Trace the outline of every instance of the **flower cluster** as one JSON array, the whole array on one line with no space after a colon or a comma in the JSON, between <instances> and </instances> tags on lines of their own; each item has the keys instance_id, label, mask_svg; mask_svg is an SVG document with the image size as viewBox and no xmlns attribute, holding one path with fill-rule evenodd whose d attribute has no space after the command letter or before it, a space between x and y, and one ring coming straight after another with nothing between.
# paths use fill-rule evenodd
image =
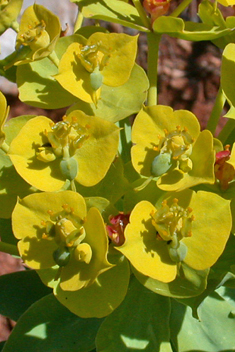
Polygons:
<instances>
[{"instance_id":1,"label":"flower cluster","mask_svg":"<svg viewBox=\"0 0 235 352\"><path fill-rule=\"evenodd\" d=\"M17 250L27 267L36 271L43 283L49 287L60 302L80 317L103 317L113 312L133 290L131 286L139 280L144 298L146 293L144 286L153 291L174 298L189 298L201 294L211 279L209 288L219 286L226 276L234 277L234 258L227 264L226 246L235 227L232 221L235 210L234 182L235 176L235 147L225 146L213 136L212 130L201 130L197 117L188 110L174 110L168 106L156 104L154 78L157 74L157 50L162 33L189 40L210 40L223 46L224 41L233 38L234 23L222 21L218 11L206 0L202 2L199 13L203 23L189 23L176 16L178 10L171 16L161 16L169 10L170 1L145 0L132 2L107 0L86 2L77 0L79 4L79 17L73 34L68 36L62 31L58 17L40 5L29 6L23 14L17 32L15 51L1 62L3 72L17 82L21 99L28 104L49 109L66 108L65 116L54 121L45 116L20 116L7 121L8 111L6 98L0 93L0 218L11 222L14 238L9 240L8 246L17 239ZM113 21L148 33L149 57L149 77L136 62L138 34L110 33L99 25L80 28L79 24L83 17ZM0 1L0 18L10 11L10 4L18 4L17 8L4 26L13 26L21 2L16 0ZM227 84L227 78L223 78L221 93L233 106L233 85ZM233 45L224 58L234 73L234 62L229 56L234 49ZM129 344L138 340L133 337L128 340ZM120 308L121 315L128 299ZM103 346L96 349L102 351L107 349ZM231 106L230 116L235 112ZM133 280L129 282L131 271ZM125 340L125 334L119 334Z\"/></svg>"}]
</instances>

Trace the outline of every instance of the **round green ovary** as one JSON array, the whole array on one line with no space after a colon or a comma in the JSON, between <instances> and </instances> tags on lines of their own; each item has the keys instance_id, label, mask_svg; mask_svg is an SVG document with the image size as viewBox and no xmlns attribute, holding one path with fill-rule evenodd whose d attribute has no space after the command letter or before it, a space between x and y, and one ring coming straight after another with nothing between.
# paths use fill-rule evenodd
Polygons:
<instances>
[{"instance_id":1,"label":"round green ovary","mask_svg":"<svg viewBox=\"0 0 235 352\"><path fill-rule=\"evenodd\" d=\"M44 133L47 138L48 142L38 148L36 154L37 159L46 163L52 162L57 158L61 158L60 167L61 172L65 178L70 180L74 180L77 175L78 171L78 165L77 160L73 157L77 149L81 148L83 144L89 136L87 128L82 126L75 120L71 122L65 121L61 121L57 123L52 126L51 131L44 131Z\"/></svg>"},{"instance_id":2,"label":"round green ovary","mask_svg":"<svg viewBox=\"0 0 235 352\"><path fill-rule=\"evenodd\" d=\"M192 162L190 158L192 150L192 144L194 140L189 134L185 128L182 130L178 125L175 130L171 132L165 131L165 137L161 137L158 145L153 149L160 153L154 158L151 167L151 173L155 176L159 177L165 173L174 165L180 169L184 172L189 172L192 168Z\"/></svg>"},{"instance_id":3,"label":"round green ovary","mask_svg":"<svg viewBox=\"0 0 235 352\"><path fill-rule=\"evenodd\" d=\"M73 209L68 208L68 205L64 204L63 207L64 210L59 214L55 214L49 210L48 212L50 215L52 221L42 222L45 227L45 231L42 236L42 240L47 240L53 238L56 243L58 247L53 254L53 258L58 266L66 266L73 255L77 261L82 261L86 263L90 262L92 256L92 252L90 246L86 243L82 243L86 236L85 230L83 226L84 221L78 217L73 214ZM76 255L78 251L81 255Z\"/></svg>"}]
</instances>

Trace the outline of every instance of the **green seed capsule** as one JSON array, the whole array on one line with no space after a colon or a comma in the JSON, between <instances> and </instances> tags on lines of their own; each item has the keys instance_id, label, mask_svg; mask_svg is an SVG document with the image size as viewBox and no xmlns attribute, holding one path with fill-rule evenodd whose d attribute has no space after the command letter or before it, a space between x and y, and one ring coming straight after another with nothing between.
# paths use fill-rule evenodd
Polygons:
<instances>
[{"instance_id":1,"label":"green seed capsule","mask_svg":"<svg viewBox=\"0 0 235 352\"><path fill-rule=\"evenodd\" d=\"M155 176L160 176L168 171L172 165L171 159L171 155L168 153L160 153L159 155L155 157L152 163L151 169L151 173Z\"/></svg>"},{"instance_id":2,"label":"green seed capsule","mask_svg":"<svg viewBox=\"0 0 235 352\"><path fill-rule=\"evenodd\" d=\"M70 257L70 253L68 249L66 248L59 248L53 252L53 258L57 265L60 265L58 266L62 267L68 264Z\"/></svg>"},{"instance_id":3,"label":"green seed capsule","mask_svg":"<svg viewBox=\"0 0 235 352\"><path fill-rule=\"evenodd\" d=\"M60 168L63 175L66 179L70 180L74 180L77 175L78 171L78 164L76 159L72 157L67 159L62 159L60 163Z\"/></svg>"},{"instance_id":4,"label":"green seed capsule","mask_svg":"<svg viewBox=\"0 0 235 352\"><path fill-rule=\"evenodd\" d=\"M90 81L92 89L96 91L97 90L100 88L103 82L103 76L101 72L99 71L99 67L96 67L94 71L90 74Z\"/></svg>"}]
</instances>

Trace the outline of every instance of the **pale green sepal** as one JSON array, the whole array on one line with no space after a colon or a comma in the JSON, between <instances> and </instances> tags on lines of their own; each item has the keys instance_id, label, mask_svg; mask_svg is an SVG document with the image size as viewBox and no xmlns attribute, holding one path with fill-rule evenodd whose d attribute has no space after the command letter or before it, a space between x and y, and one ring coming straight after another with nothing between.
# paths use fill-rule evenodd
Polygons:
<instances>
[{"instance_id":1,"label":"pale green sepal","mask_svg":"<svg viewBox=\"0 0 235 352\"><path fill-rule=\"evenodd\" d=\"M160 34L167 34L173 37L179 38L181 39L193 41L210 40L216 39L231 33L234 30L229 28L222 29L217 26L212 26L207 24L201 23L190 22L190 21L186 22L180 18L168 16L161 16L155 20L153 24L153 30Z\"/></svg>"},{"instance_id":2,"label":"pale green sepal","mask_svg":"<svg viewBox=\"0 0 235 352\"><path fill-rule=\"evenodd\" d=\"M79 7L81 10L84 17L88 18L99 19L110 22L118 23L124 26L139 30L140 31L148 32L150 30L144 26L137 11L135 7L130 4L124 3L123 1L103 0L102 2L98 2L93 0L80 0L74 1L72 1L78 3Z\"/></svg>"}]
</instances>

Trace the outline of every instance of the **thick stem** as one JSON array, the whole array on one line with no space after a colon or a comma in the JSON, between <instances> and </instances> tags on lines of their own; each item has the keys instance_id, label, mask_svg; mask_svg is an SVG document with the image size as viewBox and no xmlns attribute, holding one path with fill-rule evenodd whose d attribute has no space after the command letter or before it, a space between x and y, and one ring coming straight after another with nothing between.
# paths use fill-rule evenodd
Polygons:
<instances>
[{"instance_id":1,"label":"thick stem","mask_svg":"<svg viewBox=\"0 0 235 352\"><path fill-rule=\"evenodd\" d=\"M140 1L141 0L132 0L133 3L136 9L137 10L140 17L144 26L149 29L151 30L151 23L150 19L147 15Z\"/></svg>"},{"instance_id":2,"label":"thick stem","mask_svg":"<svg viewBox=\"0 0 235 352\"><path fill-rule=\"evenodd\" d=\"M212 134L214 134L220 118L222 109L223 109L226 99L223 93L221 86L220 87L216 97L215 103L213 108L209 119L207 125L207 129L211 131Z\"/></svg>"},{"instance_id":3,"label":"thick stem","mask_svg":"<svg viewBox=\"0 0 235 352\"><path fill-rule=\"evenodd\" d=\"M148 44L148 76L150 87L149 87L147 103L148 106L152 106L157 105L157 84L158 66L158 62L159 44L161 39L161 35L152 32L147 34Z\"/></svg>"},{"instance_id":4,"label":"thick stem","mask_svg":"<svg viewBox=\"0 0 235 352\"><path fill-rule=\"evenodd\" d=\"M18 251L17 246L3 242L0 241L0 252L2 252L10 254L15 256L19 256L19 252Z\"/></svg>"},{"instance_id":5,"label":"thick stem","mask_svg":"<svg viewBox=\"0 0 235 352\"><path fill-rule=\"evenodd\" d=\"M130 156L130 150L132 145L131 140L131 125L129 121L127 120L120 120L117 124L120 128L120 139L119 144L120 142L119 148L119 152L121 156L124 163L125 164L130 161L131 157Z\"/></svg>"},{"instance_id":6,"label":"thick stem","mask_svg":"<svg viewBox=\"0 0 235 352\"><path fill-rule=\"evenodd\" d=\"M179 5L170 15L170 16L177 17L185 10L192 1L193 0L183 0Z\"/></svg>"},{"instance_id":7,"label":"thick stem","mask_svg":"<svg viewBox=\"0 0 235 352\"><path fill-rule=\"evenodd\" d=\"M1 146L0 148L7 154L7 153L9 150L9 145L4 141Z\"/></svg>"},{"instance_id":8,"label":"thick stem","mask_svg":"<svg viewBox=\"0 0 235 352\"><path fill-rule=\"evenodd\" d=\"M76 185L74 180L71 180L70 186L71 184L71 189L73 192L77 192Z\"/></svg>"}]
</instances>

